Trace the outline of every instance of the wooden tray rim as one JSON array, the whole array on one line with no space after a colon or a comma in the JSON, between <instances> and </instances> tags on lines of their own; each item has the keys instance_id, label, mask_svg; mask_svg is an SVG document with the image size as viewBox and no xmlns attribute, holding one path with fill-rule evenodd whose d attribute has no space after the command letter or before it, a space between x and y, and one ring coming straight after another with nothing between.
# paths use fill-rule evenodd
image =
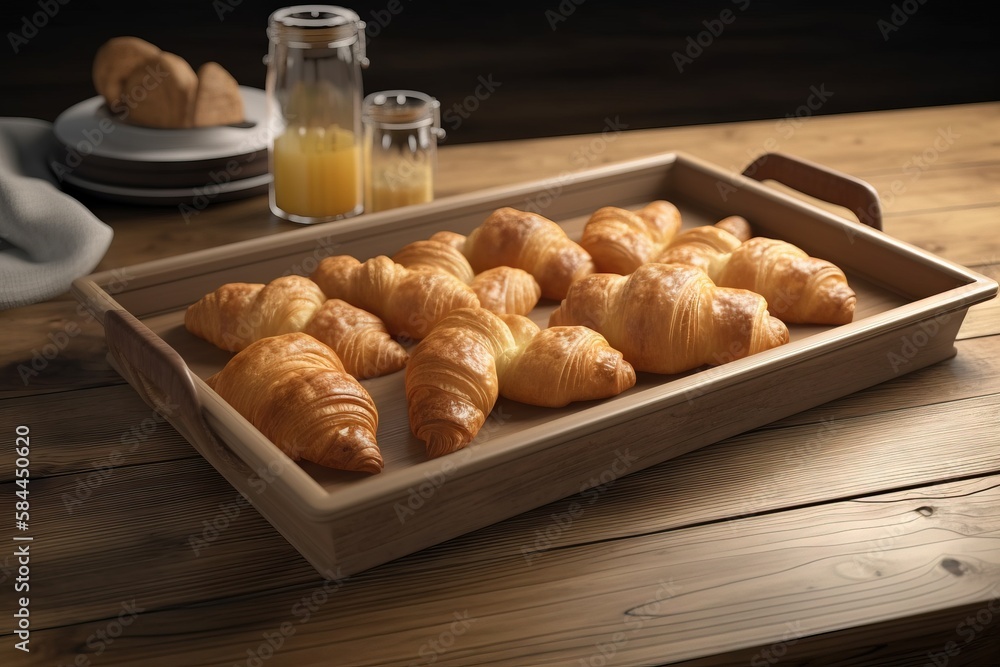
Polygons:
<instances>
[{"instance_id":1,"label":"wooden tray rim","mask_svg":"<svg viewBox=\"0 0 1000 667\"><path fill-rule=\"evenodd\" d=\"M304 244L312 245L321 238L366 238L389 226L408 227L407 220L467 207L474 208L499 199L512 200L550 190L558 182L563 197L596 181L633 177L637 171L667 169L676 164L696 169L786 206L807 210L813 218L840 228L853 237L889 248L924 268L942 272L964 285L759 354L664 383L628 405L595 403L578 412L532 428L532 440L523 437L520 446L469 447L469 456L428 460L366 480L367 484L329 491L285 455L192 373L206 417L212 426L224 425L239 437L225 445L252 468L274 460L289 474L275 476L274 489L295 501L304 514L321 521L405 497L408 489L424 481L428 473L439 471L444 461L450 464L449 478L481 473L502 462L518 459L599 429L616 425L674 404L694 388L702 394L767 373L937 315L961 311L996 294L997 284L984 276L866 226L839 216L741 175L733 174L693 157L673 152L600 167L574 174L452 196L434 202L286 232L278 238L263 237L87 276L74 282L74 294L103 322L103 312L123 307L101 287L123 272L142 286L172 282L180 270L190 272L206 265L236 266L249 255ZM170 271L173 279L154 282Z\"/></svg>"}]
</instances>

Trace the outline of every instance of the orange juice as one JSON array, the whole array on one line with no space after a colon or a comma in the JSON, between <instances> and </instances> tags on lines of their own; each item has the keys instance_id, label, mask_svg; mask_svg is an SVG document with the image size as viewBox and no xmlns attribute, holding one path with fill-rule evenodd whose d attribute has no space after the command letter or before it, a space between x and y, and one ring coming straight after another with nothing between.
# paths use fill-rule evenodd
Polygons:
<instances>
[{"instance_id":1,"label":"orange juice","mask_svg":"<svg viewBox=\"0 0 1000 667\"><path fill-rule=\"evenodd\" d=\"M370 169L365 185L366 191L365 208L368 213L409 205L433 201L433 178L430 164L400 160Z\"/></svg>"},{"instance_id":2,"label":"orange juice","mask_svg":"<svg viewBox=\"0 0 1000 667\"><path fill-rule=\"evenodd\" d=\"M325 218L354 213L360 206L359 167L359 149L354 133L333 124L327 127L312 127L290 126L279 136L275 138L273 150L273 185L276 206L286 213L306 217Z\"/></svg>"}]
</instances>

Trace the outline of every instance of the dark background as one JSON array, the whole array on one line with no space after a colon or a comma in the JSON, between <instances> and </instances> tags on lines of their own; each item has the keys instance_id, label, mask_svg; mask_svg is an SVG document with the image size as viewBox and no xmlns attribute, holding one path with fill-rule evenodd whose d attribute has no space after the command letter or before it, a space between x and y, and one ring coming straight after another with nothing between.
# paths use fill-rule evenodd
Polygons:
<instances>
[{"instance_id":1,"label":"dark background","mask_svg":"<svg viewBox=\"0 0 1000 667\"><path fill-rule=\"evenodd\" d=\"M368 22L370 68L364 73L366 91L393 88L419 89L440 98L446 111L474 92L481 75L501 84L457 129L445 121L449 144L599 131L614 117L630 129L781 117L802 112L814 86L832 94L814 113L823 114L996 100L1000 98L1000 36L991 3L950 3L944 0L814 4L755 0L724 0L680 4L576 0L488 3L397 0L395 16L388 9L392 0L348 2ZM4 39L0 47L0 114L53 118L63 109L94 94L89 71L95 50L110 37L134 34L188 59L194 66L216 59L244 84L263 88L266 17L276 8L291 3L250 0L213 0L132 4L86 0L6 0L0 18ZM734 19L680 73L674 59L726 9ZM9 33L22 33L24 19L40 12L39 1L60 9L15 55ZM884 36L894 17L899 26Z\"/></svg>"}]
</instances>

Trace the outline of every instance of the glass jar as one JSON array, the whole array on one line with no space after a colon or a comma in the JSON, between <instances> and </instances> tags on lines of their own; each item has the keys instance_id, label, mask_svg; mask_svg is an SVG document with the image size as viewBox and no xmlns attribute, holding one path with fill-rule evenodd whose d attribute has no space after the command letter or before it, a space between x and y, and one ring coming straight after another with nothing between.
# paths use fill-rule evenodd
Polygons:
<instances>
[{"instance_id":1,"label":"glass jar","mask_svg":"<svg viewBox=\"0 0 1000 667\"><path fill-rule=\"evenodd\" d=\"M365 212L374 212L433 200L434 174L436 167L437 140L445 135L440 126L440 102L424 93L407 90L392 90L369 94L364 100L362 113L364 126L365 168Z\"/></svg>"},{"instance_id":2,"label":"glass jar","mask_svg":"<svg viewBox=\"0 0 1000 667\"><path fill-rule=\"evenodd\" d=\"M270 169L273 179L270 191L270 209L278 216L299 223L325 222L360 214L363 209L360 108L362 95L361 69L369 64L365 52L364 23L355 12L341 7L321 5L303 5L280 9L271 14L267 31L270 43L266 87L269 113Z\"/></svg>"}]
</instances>

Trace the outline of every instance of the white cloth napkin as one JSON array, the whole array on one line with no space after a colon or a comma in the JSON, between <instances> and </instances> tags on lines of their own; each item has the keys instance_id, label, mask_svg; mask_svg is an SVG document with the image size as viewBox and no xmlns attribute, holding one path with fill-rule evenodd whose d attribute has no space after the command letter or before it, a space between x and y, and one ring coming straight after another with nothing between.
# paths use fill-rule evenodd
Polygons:
<instances>
[{"instance_id":1,"label":"white cloth napkin","mask_svg":"<svg viewBox=\"0 0 1000 667\"><path fill-rule=\"evenodd\" d=\"M0 310L25 305L54 297L66 291L74 279L90 273L102 259L112 240L113 231L78 201L60 191L45 161L55 141L50 122L26 118L1 118L0 123Z\"/></svg>"}]
</instances>

